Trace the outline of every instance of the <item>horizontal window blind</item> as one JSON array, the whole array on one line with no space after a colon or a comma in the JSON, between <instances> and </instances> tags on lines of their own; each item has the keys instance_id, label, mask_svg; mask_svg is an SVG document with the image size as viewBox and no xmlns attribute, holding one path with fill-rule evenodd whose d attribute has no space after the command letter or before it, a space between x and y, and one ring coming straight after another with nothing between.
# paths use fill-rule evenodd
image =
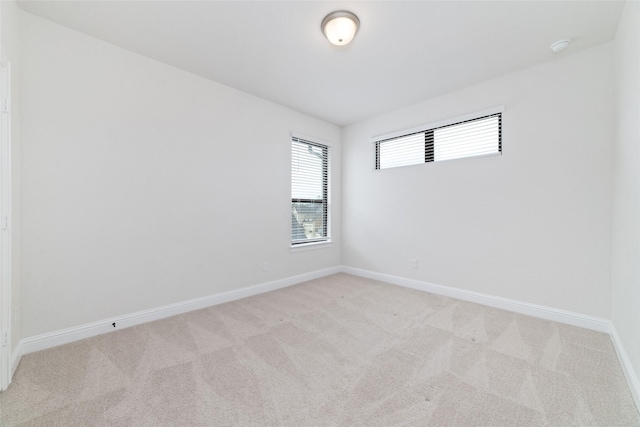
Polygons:
<instances>
[{"instance_id":1,"label":"horizontal window blind","mask_svg":"<svg viewBox=\"0 0 640 427\"><path fill-rule=\"evenodd\" d=\"M328 204L329 182L329 147L324 145L299 138L293 136L292 141L291 200L292 206L292 231L291 241L294 245L328 240Z\"/></svg>"},{"instance_id":2,"label":"horizontal window blind","mask_svg":"<svg viewBox=\"0 0 640 427\"><path fill-rule=\"evenodd\" d=\"M434 161L446 160L458 158L495 154L501 152L501 114L498 114L436 129L434 129Z\"/></svg>"},{"instance_id":3,"label":"horizontal window blind","mask_svg":"<svg viewBox=\"0 0 640 427\"><path fill-rule=\"evenodd\" d=\"M501 126L502 112L447 125L379 141L375 143L376 157L376 169L380 169L468 157L502 154Z\"/></svg>"},{"instance_id":4,"label":"horizontal window blind","mask_svg":"<svg viewBox=\"0 0 640 427\"><path fill-rule=\"evenodd\" d=\"M396 138L386 141L382 144L378 143L377 152L377 161L378 169L382 169L421 163L424 162L425 150L425 131L416 133Z\"/></svg>"}]
</instances>

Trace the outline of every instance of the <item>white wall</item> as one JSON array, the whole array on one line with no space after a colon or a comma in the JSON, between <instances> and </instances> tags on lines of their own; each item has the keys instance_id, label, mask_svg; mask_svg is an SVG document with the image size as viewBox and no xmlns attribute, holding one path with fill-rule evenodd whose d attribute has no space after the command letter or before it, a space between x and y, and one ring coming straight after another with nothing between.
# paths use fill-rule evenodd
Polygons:
<instances>
[{"instance_id":1,"label":"white wall","mask_svg":"<svg viewBox=\"0 0 640 427\"><path fill-rule=\"evenodd\" d=\"M640 3L629 1L625 6L615 41L617 133L614 146L612 253L612 322L618 333L637 376L640 375ZM640 377L636 380L640 383Z\"/></svg>"},{"instance_id":2,"label":"white wall","mask_svg":"<svg viewBox=\"0 0 640 427\"><path fill-rule=\"evenodd\" d=\"M0 1L1 31L0 38L2 45L2 51L3 59L9 59L11 70L11 185L12 190L11 203L11 234L12 238L11 269L12 317L13 321L12 330L12 348L16 348L22 336L20 319L21 293L21 163L21 102L20 91L21 71L19 30L19 22L20 12L14 1Z\"/></svg>"},{"instance_id":3,"label":"white wall","mask_svg":"<svg viewBox=\"0 0 640 427\"><path fill-rule=\"evenodd\" d=\"M343 132L343 264L349 266L557 308L604 318L610 318L610 243L612 154L611 145L614 132L612 47L609 43L534 67L346 127ZM373 148L371 137L467 114L501 105L505 107L503 118L503 155L373 171ZM418 258L419 269L411 270L409 258Z\"/></svg>"},{"instance_id":4,"label":"white wall","mask_svg":"<svg viewBox=\"0 0 640 427\"><path fill-rule=\"evenodd\" d=\"M23 82L23 223L28 224L23 233L23 336L27 337L106 318L340 265L340 131L338 127L124 50L25 13L22 17ZM333 237L336 242L331 248L295 253L290 253L290 131L302 133L333 143ZM262 272L262 261L270 262L270 271Z\"/></svg>"},{"instance_id":5,"label":"white wall","mask_svg":"<svg viewBox=\"0 0 640 427\"><path fill-rule=\"evenodd\" d=\"M342 264L613 319L626 343L637 342L637 328L618 326L637 311L638 273L634 256L625 253L627 243L638 255L638 238L624 241L629 221L638 229L636 207L626 193L638 194L638 168L626 172L619 164L635 165L628 158L638 158L638 144L617 153L615 179L623 183L616 193L614 224L613 308L611 313L611 220L612 141L615 135L613 44L607 44L343 128L344 168L341 164L340 128L132 53L22 12L22 29L23 220L29 225L23 232L22 292L23 338L97 320ZM374 172L370 137L462 115L504 104L503 156L453 161ZM289 131L311 135L333 143L333 235L336 243L329 249L295 253L289 252ZM618 63L637 63L630 30L621 30L615 45ZM633 132L633 120L621 115L618 132ZM623 71L619 94L638 82ZM634 101L621 96L617 102L623 112ZM419 259L419 270L409 268L409 258ZM270 261L271 271L261 272L262 261ZM638 367L637 350L630 350Z\"/></svg>"}]
</instances>

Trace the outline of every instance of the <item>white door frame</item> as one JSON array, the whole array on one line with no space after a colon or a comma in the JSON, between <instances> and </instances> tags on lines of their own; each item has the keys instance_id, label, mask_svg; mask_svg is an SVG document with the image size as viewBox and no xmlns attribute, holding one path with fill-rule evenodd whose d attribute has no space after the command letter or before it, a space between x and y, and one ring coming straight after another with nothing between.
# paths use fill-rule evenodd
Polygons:
<instances>
[{"instance_id":1,"label":"white door frame","mask_svg":"<svg viewBox=\"0 0 640 427\"><path fill-rule=\"evenodd\" d=\"M11 89L11 65L3 49L0 49L1 54L0 61L0 391L8 387L12 378L12 343L11 336L12 318L11 289L11 230L10 223L11 203Z\"/></svg>"}]
</instances>

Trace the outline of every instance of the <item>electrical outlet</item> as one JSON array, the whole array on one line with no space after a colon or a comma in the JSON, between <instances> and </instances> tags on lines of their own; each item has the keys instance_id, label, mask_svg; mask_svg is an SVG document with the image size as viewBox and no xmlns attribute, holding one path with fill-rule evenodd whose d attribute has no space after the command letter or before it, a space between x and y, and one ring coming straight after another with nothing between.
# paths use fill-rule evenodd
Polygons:
<instances>
[{"instance_id":1,"label":"electrical outlet","mask_svg":"<svg viewBox=\"0 0 640 427\"><path fill-rule=\"evenodd\" d=\"M417 269L418 267L418 260L416 259L410 259L410 265L412 269Z\"/></svg>"},{"instance_id":2,"label":"electrical outlet","mask_svg":"<svg viewBox=\"0 0 640 427\"><path fill-rule=\"evenodd\" d=\"M263 261L263 266L262 268L264 272L268 271L269 269L269 263L270 262L266 261L264 263Z\"/></svg>"}]
</instances>

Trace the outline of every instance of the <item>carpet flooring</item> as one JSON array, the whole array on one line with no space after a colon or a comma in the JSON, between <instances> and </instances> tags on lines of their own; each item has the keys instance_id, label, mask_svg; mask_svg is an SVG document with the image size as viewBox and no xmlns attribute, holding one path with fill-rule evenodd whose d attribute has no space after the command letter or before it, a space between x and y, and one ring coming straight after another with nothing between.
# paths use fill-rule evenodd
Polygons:
<instances>
[{"instance_id":1,"label":"carpet flooring","mask_svg":"<svg viewBox=\"0 0 640 427\"><path fill-rule=\"evenodd\" d=\"M340 273L268 293L121 330L24 356L9 389L0 394L0 425L6 426L341 426L346 425L381 426L640 426L640 419L608 335Z\"/></svg>"}]
</instances>

